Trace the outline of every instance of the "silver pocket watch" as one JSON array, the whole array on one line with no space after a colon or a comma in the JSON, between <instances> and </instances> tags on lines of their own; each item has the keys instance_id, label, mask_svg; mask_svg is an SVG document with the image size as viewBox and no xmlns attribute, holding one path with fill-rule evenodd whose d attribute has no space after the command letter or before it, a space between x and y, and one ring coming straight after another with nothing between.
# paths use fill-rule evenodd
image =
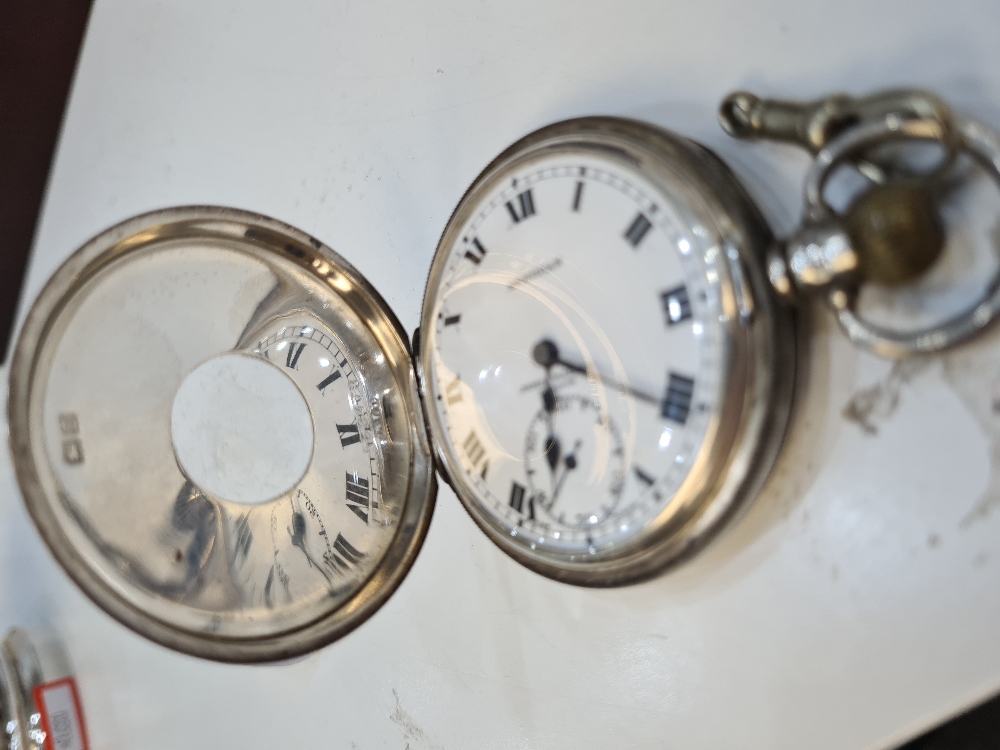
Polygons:
<instances>
[{"instance_id":1,"label":"silver pocket watch","mask_svg":"<svg viewBox=\"0 0 1000 750\"><path fill-rule=\"evenodd\" d=\"M901 356L950 346L988 323L1000 303L996 286L966 314L929 331L902 334L876 329L854 312L855 290L865 278L912 277L934 261L933 220L921 189L935 175L908 173L877 149L887 141L932 140L942 148L941 173L963 150L1000 180L1000 151L990 133L922 92L892 92L861 100L836 97L807 106L762 101L742 93L723 104L722 122L734 135L794 139L817 153L807 181L805 226L791 240L777 244L753 202L718 157L692 141L644 123L605 116L549 125L515 143L484 170L461 200L443 233L431 266L419 329L411 343L383 299L345 259L312 237L271 219L230 208L172 208L130 219L88 242L57 271L31 309L16 348L11 373L9 417L16 470L30 513L59 562L94 601L129 627L171 648L222 661L266 661L302 654L349 632L380 607L409 571L430 521L437 468L482 530L513 559L552 579L588 586L616 586L649 577L696 550L755 496L781 445L794 385L793 297L814 294L827 298L852 341L879 354ZM823 185L834 168L847 162L873 178L875 198L837 218L823 201Z\"/></svg>"},{"instance_id":2,"label":"silver pocket watch","mask_svg":"<svg viewBox=\"0 0 1000 750\"><path fill-rule=\"evenodd\" d=\"M42 291L26 319L12 362L9 414L15 468L31 515L54 555L80 587L112 616L156 642L199 656L228 661L274 661L307 652L347 633L376 611L401 582L418 552L430 519L436 487L406 336L384 301L346 261L304 233L265 217L229 209L191 206L138 216L95 237L66 261Z\"/></svg>"}]
</instances>

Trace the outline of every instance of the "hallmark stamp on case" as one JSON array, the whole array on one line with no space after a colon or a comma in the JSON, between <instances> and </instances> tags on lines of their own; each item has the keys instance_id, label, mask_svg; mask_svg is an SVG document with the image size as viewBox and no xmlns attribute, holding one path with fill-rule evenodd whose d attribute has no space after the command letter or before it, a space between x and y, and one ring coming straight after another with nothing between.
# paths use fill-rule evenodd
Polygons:
<instances>
[{"instance_id":1,"label":"hallmark stamp on case","mask_svg":"<svg viewBox=\"0 0 1000 750\"><path fill-rule=\"evenodd\" d=\"M72 465L81 464L84 460L83 446L79 434L79 418L75 412L64 412L58 416L61 435L63 436L62 445L62 456L65 463Z\"/></svg>"}]
</instances>

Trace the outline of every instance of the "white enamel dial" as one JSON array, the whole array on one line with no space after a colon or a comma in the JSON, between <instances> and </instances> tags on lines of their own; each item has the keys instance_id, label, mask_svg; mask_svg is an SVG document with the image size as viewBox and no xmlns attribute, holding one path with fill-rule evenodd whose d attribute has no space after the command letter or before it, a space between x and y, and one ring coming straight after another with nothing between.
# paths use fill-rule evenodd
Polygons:
<instances>
[{"instance_id":1,"label":"white enamel dial","mask_svg":"<svg viewBox=\"0 0 1000 750\"><path fill-rule=\"evenodd\" d=\"M568 145L518 153L480 179L460 206L440 245L427 291L422 345L431 416L443 462L460 497L486 531L509 552L559 578L559 565L578 566L606 560L643 544L695 494L706 495L715 475L705 467L717 445L718 426L734 409L726 399L732 376L733 268L721 236L664 184L620 155Z\"/></svg>"},{"instance_id":2,"label":"white enamel dial","mask_svg":"<svg viewBox=\"0 0 1000 750\"><path fill-rule=\"evenodd\" d=\"M698 242L645 179L595 157L574 154L527 163L485 199L452 248L442 280L434 335L428 342L434 353L434 376L443 389L433 404L456 450L458 461L488 509L531 543L585 553L628 536L630 524L643 524L674 496L697 454L718 394L718 294L691 248ZM536 348L554 350L557 356L536 356Z\"/></svg>"}]
</instances>

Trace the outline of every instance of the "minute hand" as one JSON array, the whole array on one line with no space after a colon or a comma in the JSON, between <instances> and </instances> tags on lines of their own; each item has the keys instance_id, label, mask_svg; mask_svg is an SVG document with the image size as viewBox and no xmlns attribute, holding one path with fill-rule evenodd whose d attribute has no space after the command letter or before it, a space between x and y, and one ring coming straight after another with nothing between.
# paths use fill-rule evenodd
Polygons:
<instances>
[{"instance_id":1,"label":"minute hand","mask_svg":"<svg viewBox=\"0 0 1000 750\"><path fill-rule=\"evenodd\" d=\"M640 400L659 406L662 399L624 383L609 379L595 370L589 370L586 366L560 358L558 347L553 341L546 339L537 343L533 350L533 358L540 365L547 368L557 364L571 371L586 375L594 372L604 386L614 389Z\"/></svg>"}]
</instances>

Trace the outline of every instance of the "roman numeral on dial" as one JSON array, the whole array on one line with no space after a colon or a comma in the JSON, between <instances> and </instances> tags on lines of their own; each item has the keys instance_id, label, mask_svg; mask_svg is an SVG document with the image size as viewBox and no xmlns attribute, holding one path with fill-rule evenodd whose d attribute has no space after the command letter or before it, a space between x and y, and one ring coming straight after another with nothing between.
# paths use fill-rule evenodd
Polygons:
<instances>
[{"instance_id":1,"label":"roman numeral on dial","mask_svg":"<svg viewBox=\"0 0 1000 750\"><path fill-rule=\"evenodd\" d=\"M446 400L449 405L453 405L462 401L463 397L460 378L457 378L446 386L445 393Z\"/></svg>"},{"instance_id":2,"label":"roman numeral on dial","mask_svg":"<svg viewBox=\"0 0 1000 750\"><path fill-rule=\"evenodd\" d=\"M637 479L646 485L649 486L653 485L656 481L654 477L643 470L643 469L636 465L632 468Z\"/></svg>"},{"instance_id":3,"label":"roman numeral on dial","mask_svg":"<svg viewBox=\"0 0 1000 750\"><path fill-rule=\"evenodd\" d=\"M325 378L317 385L317 389L325 395L324 391L326 387L330 385L341 377L341 374L339 370L334 370L330 375Z\"/></svg>"},{"instance_id":4,"label":"roman numeral on dial","mask_svg":"<svg viewBox=\"0 0 1000 750\"><path fill-rule=\"evenodd\" d=\"M631 223L623 235L635 249L646 235L652 225L650 221L640 212Z\"/></svg>"},{"instance_id":5,"label":"roman numeral on dial","mask_svg":"<svg viewBox=\"0 0 1000 750\"><path fill-rule=\"evenodd\" d=\"M535 520L535 500L534 496L528 497L526 502L526 488L518 483L513 481L509 503L510 507L519 513L528 515L529 520Z\"/></svg>"},{"instance_id":6,"label":"roman numeral on dial","mask_svg":"<svg viewBox=\"0 0 1000 750\"><path fill-rule=\"evenodd\" d=\"M342 571L348 571L352 567L358 565L365 556L350 543L346 539L342 534L338 535L332 546L333 550L328 550L324 555L325 562L332 568Z\"/></svg>"},{"instance_id":7,"label":"roman numeral on dial","mask_svg":"<svg viewBox=\"0 0 1000 750\"><path fill-rule=\"evenodd\" d=\"M305 343L301 343L297 344L293 343L289 347L286 356L286 367L294 370L298 370L297 363L306 345Z\"/></svg>"},{"instance_id":8,"label":"roman numeral on dial","mask_svg":"<svg viewBox=\"0 0 1000 750\"><path fill-rule=\"evenodd\" d=\"M485 480L489 464L488 460L483 461L486 457L486 451L474 431L470 431L468 436L463 443L463 447L475 471L479 471L481 465L480 477Z\"/></svg>"},{"instance_id":9,"label":"roman numeral on dial","mask_svg":"<svg viewBox=\"0 0 1000 750\"><path fill-rule=\"evenodd\" d=\"M272 564L264 589L264 600L267 607L272 609L274 606L272 592L273 580L274 582L275 569Z\"/></svg>"},{"instance_id":10,"label":"roman numeral on dial","mask_svg":"<svg viewBox=\"0 0 1000 750\"><path fill-rule=\"evenodd\" d=\"M347 446L360 443L361 439L358 427L356 423L346 425L336 424L336 426L342 446L346 448Z\"/></svg>"},{"instance_id":11,"label":"roman numeral on dial","mask_svg":"<svg viewBox=\"0 0 1000 750\"><path fill-rule=\"evenodd\" d=\"M472 247L468 248L465 253L465 258L477 265L481 262L487 253L487 251L478 238L474 237L471 241Z\"/></svg>"},{"instance_id":12,"label":"roman numeral on dial","mask_svg":"<svg viewBox=\"0 0 1000 750\"><path fill-rule=\"evenodd\" d=\"M517 197L506 203L506 207L514 223L517 223L528 218L536 213L531 188L515 196Z\"/></svg>"},{"instance_id":13,"label":"roman numeral on dial","mask_svg":"<svg viewBox=\"0 0 1000 750\"><path fill-rule=\"evenodd\" d=\"M584 184L581 180L576 183L572 205L572 209L574 212L578 212L580 207L584 188Z\"/></svg>"},{"instance_id":14,"label":"roman numeral on dial","mask_svg":"<svg viewBox=\"0 0 1000 750\"><path fill-rule=\"evenodd\" d=\"M369 483L367 479L359 477L356 472L352 473L348 472L346 475L346 495L347 507L353 512L363 521L367 524L369 523Z\"/></svg>"},{"instance_id":15,"label":"roman numeral on dial","mask_svg":"<svg viewBox=\"0 0 1000 750\"><path fill-rule=\"evenodd\" d=\"M671 372L668 376L667 390L661 405L661 414L663 418L671 420L680 424L685 424L690 412L694 389L694 379Z\"/></svg>"},{"instance_id":16,"label":"roman numeral on dial","mask_svg":"<svg viewBox=\"0 0 1000 750\"><path fill-rule=\"evenodd\" d=\"M668 325L675 325L691 318L692 314L690 299L686 286L682 285L678 287L661 293L661 299Z\"/></svg>"}]
</instances>

